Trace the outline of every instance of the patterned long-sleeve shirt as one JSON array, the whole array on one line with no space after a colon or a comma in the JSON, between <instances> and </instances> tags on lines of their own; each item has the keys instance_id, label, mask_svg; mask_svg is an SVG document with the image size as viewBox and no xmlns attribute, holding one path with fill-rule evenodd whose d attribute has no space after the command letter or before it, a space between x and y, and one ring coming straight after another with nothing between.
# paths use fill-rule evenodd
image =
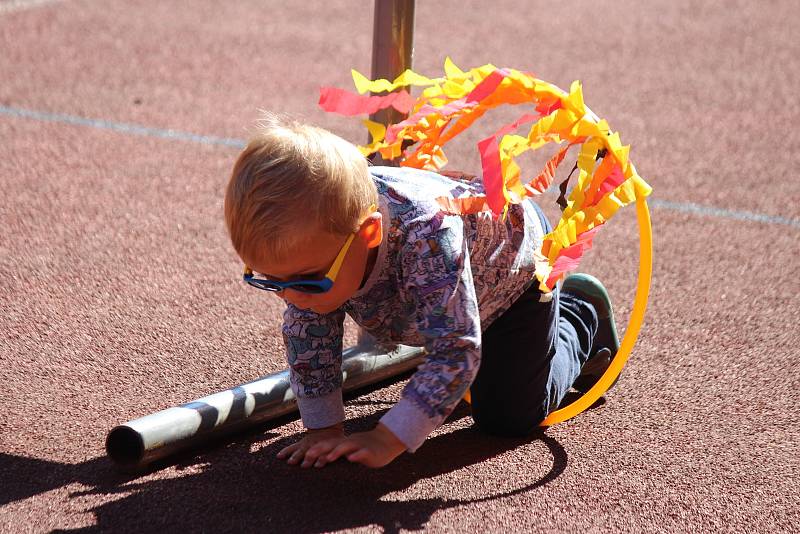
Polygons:
<instances>
[{"instance_id":1,"label":"patterned long-sleeve shirt","mask_svg":"<svg viewBox=\"0 0 800 534\"><path fill-rule=\"evenodd\" d=\"M430 433L439 426L467 391L477 373L481 355L481 332L503 313L534 279L534 257L541 248L543 233L539 215L528 201L510 207L506 220L493 218L488 212L466 215L445 214L436 199L440 197L456 198L484 193L480 182L454 180L435 173L407 168L371 167L371 173L379 193L379 207L384 223L384 238L378 250L376 262L363 287L335 312L322 314L288 305L284 315L284 332L292 386L306 428L323 428L344 420L341 366L343 324L346 313L380 343L425 346L426 358L404 388L401 400L380 419L413 453Z\"/></svg>"}]
</instances>

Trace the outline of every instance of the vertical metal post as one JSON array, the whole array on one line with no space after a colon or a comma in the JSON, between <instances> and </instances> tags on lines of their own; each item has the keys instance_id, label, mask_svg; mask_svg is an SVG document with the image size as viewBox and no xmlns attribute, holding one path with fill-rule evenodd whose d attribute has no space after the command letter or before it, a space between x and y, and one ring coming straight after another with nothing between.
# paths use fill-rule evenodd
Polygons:
<instances>
[{"instance_id":1,"label":"vertical metal post","mask_svg":"<svg viewBox=\"0 0 800 534\"><path fill-rule=\"evenodd\" d=\"M391 81L407 69L412 68L415 0L375 0L374 10L372 64L372 79L384 78ZM371 115L370 120L387 125L399 122L407 117L393 108L388 108ZM377 153L373 163L378 164L392 164L392 162L383 160Z\"/></svg>"},{"instance_id":2,"label":"vertical metal post","mask_svg":"<svg viewBox=\"0 0 800 534\"><path fill-rule=\"evenodd\" d=\"M415 0L375 0L374 7L372 64L371 79L385 78L392 81L404 71L412 67L413 55L413 41L415 13ZM371 115L370 120L387 125L402 121L406 116L393 108L388 108ZM358 346L368 350L375 350L375 340L361 328L358 328ZM369 157L373 164L398 166L398 162L391 160L384 160L378 152Z\"/></svg>"}]
</instances>

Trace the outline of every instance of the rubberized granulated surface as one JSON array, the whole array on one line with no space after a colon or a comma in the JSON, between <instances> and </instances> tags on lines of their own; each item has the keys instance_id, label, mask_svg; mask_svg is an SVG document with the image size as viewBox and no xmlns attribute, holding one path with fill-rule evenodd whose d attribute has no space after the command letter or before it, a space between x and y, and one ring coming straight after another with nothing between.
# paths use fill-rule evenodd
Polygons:
<instances>
[{"instance_id":1,"label":"rubberized granulated surface","mask_svg":"<svg viewBox=\"0 0 800 534\"><path fill-rule=\"evenodd\" d=\"M121 474L103 454L104 435L114 425L284 369L279 300L242 286L238 260L227 240L222 215L223 189L238 148L262 108L294 114L360 143L367 137L358 121L324 114L316 106L319 85L351 88L350 67L369 74L372 18L371 2L103 2L0 1L0 406L0 532L96 531L315 532L341 531L576 532L791 532L798 526L798 325L800 321L800 181L796 180L800 81L800 23L794 2L492 2L417 2L415 69L434 76L448 54L463 68L489 63L527 70L563 87L581 78L587 103L631 144L638 171L655 188L651 202L655 263L646 322L623 377L602 405L528 440L499 440L475 432L465 405L414 454L406 454L381 471L342 462L306 471L277 461L274 454L303 431L292 419L192 453L140 476ZM638 267L636 217L630 206L605 228L580 269L601 277L614 299L620 329L628 323ZM346 405L350 430L369 428L398 399L402 382L354 398ZM477 171L476 139L493 129L477 127L449 150L453 167ZM557 215L553 194L541 200L549 215Z\"/></svg>"}]
</instances>

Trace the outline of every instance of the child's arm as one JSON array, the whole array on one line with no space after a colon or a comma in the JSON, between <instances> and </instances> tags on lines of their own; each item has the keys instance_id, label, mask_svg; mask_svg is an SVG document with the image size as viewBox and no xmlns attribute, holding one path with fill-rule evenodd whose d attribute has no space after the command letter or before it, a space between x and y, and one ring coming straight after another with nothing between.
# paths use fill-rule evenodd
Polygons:
<instances>
[{"instance_id":1,"label":"child's arm","mask_svg":"<svg viewBox=\"0 0 800 534\"><path fill-rule=\"evenodd\" d=\"M308 430L300 441L284 448L277 455L279 459L285 459L291 464L299 464L303 467L320 467L345 455L349 460L373 467L386 465L407 448L382 424L372 431L345 436L343 429L344 412L342 398L341 354L344 312L339 311L323 315L311 311L301 310L289 304L284 314L283 334L287 349L287 357L290 367L291 386L298 400L298 405L304 425Z\"/></svg>"},{"instance_id":2,"label":"child's arm","mask_svg":"<svg viewBox=\"0 0 800 534\"><path fill-rule=\"evenodd\" d=\"M447 221L436 220L412 233L408 246L399 260L406 276L403 299L412 312L417 331L425 338L427 357L404 389L402 399L384 415L375 430L350 435L330 448L334 441L321 443L308 451L313 454L329 452L319 460L327 464L341 457L373 467L383 467L406 450L415 451L430 433L440 424L462 398L475 377L480 359L480 319L467 248L460 219L449 217Z\"/></svg>"},{"instance_id":3,"label":"child's arm","mask_svg":"<svg viewBox=\"0 0 800 534\"><path fill-rule=\"evenodd\" d=\"M474 379L480 359L480 320L468 252L460 219L452 216L445 221L439 220L409 236L405 251L399 259L406 279L402 297L411 313L409 320L415 322L417 331L424 337L428 356L403 391L403 397L381 420L376 429L344 437L339 429L331 429L331 434L320 440L310 434L290 450L281 451L282 457L302 457L304 466L322 466L341 457L373 467L386 465L406 450L415 451L433 430L438 427L461 399ZM312 419L303 410L327 405L321 399L307 398L300 405L304 423ZM305 372L306 366L295 363L292 371ZM306 340L300 348L304 351L310 349ZM343 420L343 408L341 418L331 422L329 426ZM316 327L303 331L315 333ZM307 356L313 363L313 355L308 352ZM340 377L340 367L336 367L336 374ZM339 385L339 403L342 393ZM338 350L341 355L341 341Z\"/></svg>"},{"instance_id":4,"label":"child's arm","mask_svg":"<svg viewBox=\"0 0 800 534\"><path fill-rule=\"evenodd\" d=\"M344 410L342 396L342 380L341 367L344 312L339 310L326 314L318 314L309 310L302 310L288 303L284 315L283 334L290 371L290 379L291 387L297 399L298 407L304 426L310 430L322 430L341 424L344 419Z\"/></svg>"}]
</instances>

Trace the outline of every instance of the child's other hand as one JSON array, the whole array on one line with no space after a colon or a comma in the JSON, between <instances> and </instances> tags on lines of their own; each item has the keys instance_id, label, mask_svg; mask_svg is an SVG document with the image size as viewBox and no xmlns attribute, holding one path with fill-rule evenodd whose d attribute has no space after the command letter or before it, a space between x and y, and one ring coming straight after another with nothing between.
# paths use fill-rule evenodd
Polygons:
<instances>
[{"instance_id":1,"label":"child's other hand","mask_svg":"<svg viewBox=\"0 0 800 534\"><path fill-rule=\"evenodd\" d=\"M379 423L376 428L371 431L353 434L339 441L327 454L323 459L327 462L332 462L343 456L352 462L357 462L372 468L384 467L406 450L405 445L383 424Z\"/></svg>"},{"instance_id":2,"label":"child's other hand","mask_svg":"<svg viewBox=\"0 0 800 534\"><path fill-rule=\"evenodd\" d=\"M309 429L301 440L282 449L276 456L280 459L286 459L289 464L295 465L300 463L302 467L322 467L327 463L324 457L343 441L347 439L344 432L342 423L321 429Z\"/></svg>"}]
</instances>

